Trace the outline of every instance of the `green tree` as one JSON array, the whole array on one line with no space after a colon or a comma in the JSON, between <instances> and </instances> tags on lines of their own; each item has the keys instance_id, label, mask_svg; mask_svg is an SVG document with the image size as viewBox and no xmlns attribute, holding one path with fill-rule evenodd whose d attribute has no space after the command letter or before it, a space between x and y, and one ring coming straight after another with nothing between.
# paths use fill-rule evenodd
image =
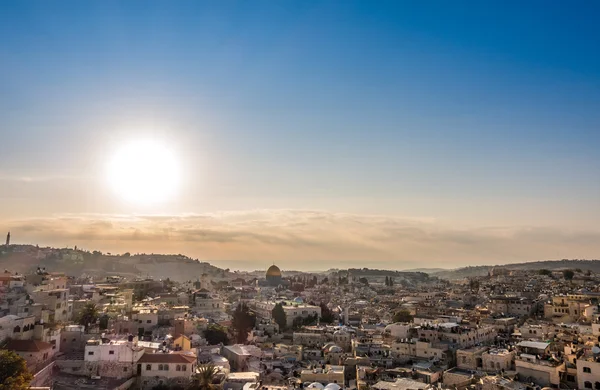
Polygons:
<instances>
[{"instance_id":1,"label":"green tree","mask_svg":"<svg viewBox=\"0 0 600 390\"><path fill-rule=\"evenodd\" d=\"M22 390L29 389L29 384L33 378L33 375L28 371L26 361L14 352L6 350L0 350L0 390Z\"/></svg>"},{"instance_id":2,"label":"green tree","mask_svg":"<svg viewBox=\"0 0 600 390\"><path fill-rule=\"evenodd\" d=\"M87 302L78 314L77 321L80 325L84 325L88 329L91 324L95 324L99 317L99 313L96 304L92 302Z\"/></svg>"},{"instance_id":3,"label":"green tree","mask_svg":"<svg viewBox=\"0 0 600 390\"><path fill-rule=\"evenodd\" d=\"M284 330L286 328L287 322L287 317L285 312L281 303L277 303L279 304L276 304L272 311L272 317L274 320L279 326L280 330Z\"/></svg>"},{"instance_id":4,"label":"green tree","mask_svg":"<svg viewBox=\"0 0 600 390\"><path fill-rule=\"evenodd\" d=\"M237 343L242 343L246 342L249 333L254 327L256 322L256 318L254 314L250 312L247 305L241 302L236 308L233 314L232 322L232 326L234 333L235 338Z\"/></svg>"},{"instance_id":5,"label":"green tree","mask_svg":"<svg viewBox=\"0 0 600 390\"><path fill-rule=\"evenodd\" d=\"M106 330L108 327L109 320L109 316L105 314L99 317L99 326L100 330Z\"/></svg>"},{"instance_id":6,"label":"green tree","mask_svg":"<svg viewBox=\"0 0 600 390\"><path fill-rule=\"evenodd\" d=\"M572 280L574 276L574 272L571 270L565 270L563 271L563 275L565 279L566 280Z\"/></svg>"},{"instance_id":7,"label":"green tree","mask_svg":"<svg viewBox=\"0 0 600 390\"><path fill-rule=\"evenodd\" d=\"M202 365L197 368L197 373L192 376L192 379L188 390L211 390L215 388L213 383L218 372L217 368L212 364Z\"/></svg>"},{"instance_id":8,"label":"green tree","mask_svg":"<svg viewBox=\"0 0 600 390\"><path fill-rule=\"evenodd\" d=\"M412 322L413 318L409 310L403 309L395 313L393 318L394 322Z\"/></svg>"},{"instance_id":9,"label":"green tree","mask_svg":"<svg viewBox=\"0 0 600 390\"><path fill-rule=\"evenodd\" d=\"M334 322L334 316L332 312L327 306L325 303L321 302L320 304L321 312L321 319L320 321L324 323L330 324Z\"/></svg>"},{"instance_id":10,"label":"green tree","mask_svg":"<svg viewBox=\"0 0 600 390\"><path fill-rule=\"evenodd\" d=\"M472 293L476 293L479 291L480 285L479 281L472 279L471 281L470 279L469 286L470 288Z\"/></svg>"},{"instance_id":11,"label":"green tree","mask_svg":"<svg viewBox=\"0 0 600 390\"><path fill-rule=\"evenodd\" d=\"M364 277L360 277L362 278L359 278L359 282L367 286L369 285L368 279Z\"/></svg>"},{"instance_id":12,"label":"green tree","mask_svg":"<svg viewBox=\"0 0 600 390\"><path fill-rule=\"evenodd\" d=\"M551 271L547 269L540 269L538 272L539 275L551 276L552 275L552 271Z\"/></svg>"},{"instance_id":13,"label":"green tree","mask_svg":"<svg viewBox=\"0 0 600 390\"><path fill-rule=\"evenodd\" d=\"M204 336L209 344L210 345L216 345L221 343L226 344L229 342L227 333L225 329L221 326L214 324L210 324L204 332Z\"/></svg>"}]
</instances>

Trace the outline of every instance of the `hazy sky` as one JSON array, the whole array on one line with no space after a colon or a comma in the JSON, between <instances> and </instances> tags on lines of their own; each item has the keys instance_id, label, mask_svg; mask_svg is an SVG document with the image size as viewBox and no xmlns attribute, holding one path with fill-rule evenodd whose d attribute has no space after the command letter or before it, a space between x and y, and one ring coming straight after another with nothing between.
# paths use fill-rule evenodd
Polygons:
<instances>
[{"instance_id":1,"label":"hazy sky","mask_svg":"<svg viewBox=\"0 0 600 390\"><path fill-rule=\"evenodd\" d=\"M397 268L510 262L569 257L600 258L600 59L599 6L598 2L519 1L375 1L188 1L2 1L0 11L0 229L13 231L13 241L116 251L180 252L208 260L252 261L258 269L274 260L284 267L307 268L367 264ZM171 201L150 207L127 204L109 188L105 172L107 163L121 144L151 137L176 151L183 184Z\"/></svg>"}]
</instances>

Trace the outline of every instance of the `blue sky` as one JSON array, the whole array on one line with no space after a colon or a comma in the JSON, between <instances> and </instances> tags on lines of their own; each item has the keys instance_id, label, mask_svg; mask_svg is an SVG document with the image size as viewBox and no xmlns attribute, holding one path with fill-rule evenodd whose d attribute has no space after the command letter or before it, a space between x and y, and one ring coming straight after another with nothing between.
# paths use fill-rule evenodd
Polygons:
<instances>
[{"instance_id":1,"label":"blue sky","mask_svg":"<svg viewBox=\"0 0 600 390\"><path fill-rule=\"evenodd\" d=\"M0 227L20 218L54 218L57 214L212 213L228 210L285 209L389 216L440 221L448 229L492 226L561 228L593 230L600 215L600 156L597 151L600 141L600 36L596 26L600 11L597 2L405 2L227 1L119 2L13 1L0 4L0 158ZM153 210L132 208L113 199L99 176L114 144L150 133L175 145L186 172L184 188L178 198ZM322 257L344 258L340 249ZM578 254L576 246L564 254Z\"/></svg>"}]
</instances>

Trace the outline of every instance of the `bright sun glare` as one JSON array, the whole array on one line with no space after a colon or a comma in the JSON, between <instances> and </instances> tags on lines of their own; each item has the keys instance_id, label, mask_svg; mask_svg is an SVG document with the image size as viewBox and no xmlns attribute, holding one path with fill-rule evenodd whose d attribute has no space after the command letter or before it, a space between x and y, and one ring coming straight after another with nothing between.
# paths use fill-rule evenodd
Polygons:
<instances>
[{"instance_id":1,"label":"bright sun glare","mask_svg":"<svg viewBox=\"0 0 600 390\"><path fill-rule=\"evenodd\" d=\"M180 177L180 168L175 154L165 145L157 141L149 140L140 140L123 144L118 148L108 164L107 175L109 183L118 196L128 202L141 205L150 205L164 202L172 199L178 190Z\"/></svg>"}]
</instances>

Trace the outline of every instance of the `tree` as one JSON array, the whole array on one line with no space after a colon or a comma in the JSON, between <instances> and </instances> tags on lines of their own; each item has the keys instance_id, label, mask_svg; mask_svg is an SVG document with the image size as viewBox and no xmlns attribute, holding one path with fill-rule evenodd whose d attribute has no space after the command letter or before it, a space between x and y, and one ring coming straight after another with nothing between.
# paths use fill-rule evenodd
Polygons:
<instances>
[{"instance_id":1,"label":"tree","mask_svg":"<svg viewBox=\"0 0 600 390\"><path fill-rule=\"evenodd\" d=\"M216 345L221 343L226 344L228 343L228 336L226 330L221 326L214 324L210 324L204 332L204 336L209 344L210 345Z\"/></svg>"},{"instance_id":2,"label":"tree","mask_svg":"<svg viewBox=\"0 0 600 390\"><path fill-rule=\"evenodd\" d=\"M320 304L321 312L321 322L325 323L330 324L334 322L334 317L332 312L327 306L325 303L321 302Z\"/></svg>"},{"instance_id":3,"label":"tree","mask_svg":"<svg viewBox=\"0 0 600 390\"><path fill-rule=\"evenodd\" d=\"M538 272L539 275L550 276L552 275L552 271L551 271L547 269L540 269Z\"/></svg>"},{"instance_id":4,"label":"tree","mask_svg":"<svg viewBox=\"0 0 600 390\"><path fill-rule=\"evenodd\" d=\"M409 310L403 309L397 312L396 312L393 318L394 322L412 322L413 318Z\"/></svg>"},{"instance_id":5,"label":"tree","mask_svg":"<svg viewBox=\"0 0 600 390\"><path fill-rule=\"evenodd\" d=\"M286 328L287 322L287 317L285 312L281 303L277 303L279 304L276 304L272 311L272 317L274 320L278 325L280 329L280 330L284 330Z\"/></svg>"},{"instance_id":6,"label":"tree","mask_svg":"<svg viewBox=\"0 0 600 390\"><path fill-rule=\"evenodd\" d=\"M472 293L476 293L479 291L480 285L479 281L472 279L471 281L470 279L469 286L470 288Z\"/></svg>"},{"instance_id":7,"label":"tree","mask_svg":"<svg viewBox=\"0 0 600 390\"><path fill-rule=\"evenodd\" d=\"M574 272L571 270L565 270L563 271L563 275L565 279L566 280L572 280L574 276Z\"/></svg>"},{"instance_id":8,"label":"tree","mask_svg":"<svg viewBox=\"0 0 600 390\"><path fill-rule=\"evenodd\" d=\"M106 330L108 327L109 320L109 316L105 314L99 318L99 326L100 330Z\"/></svg>"},{"instance_id":9,"label":"tree","mask_svg":"<svg viewBox=\"0 0 600 390\"><path fill-rule=\"evenodd\" d=\"M90 325L96 323L99 316L98 309L95 303L91 302L87 302L84 306L79 313L77 317L77 321L80 325L84 325L88 329Z\"/></svg>"},{"instance_id":10,"label":"tree","mask_svg":"<svg viewBox=\"0 0 600 390\"><path fill-rule=\"evenodd\" d=\"M212 390L214 387L213 383L216 375L218 372L217 368L212 364L208 364L206 365L202 365L197 368L197 373L192 376L192 379L188 390Z\"/></svg>"},{"instance_id":11,"label":"tree","mask_svg":"<svg viewBox=\"0 0 600 390\"><path fill-rule=\"evenodd\" d=\"M22 390L29 389L29 384L33 378L33 375L28 371L26 361L13 351L4 350L0 350L0 390Z\"/></svg>"},{"instance_id":12,"label":"tree","mask_svg":"<svg viewBox=\"0 0 600 390\"><path fill-rule=\"evenodd\" d=\"M250 312L246 304L240 303L236 308L233 314L232 322L232 326L234 333L235 338L237 343L243 343L247 341L248 334L254 327L256 322L256 318L254 314Z\"/></svg>"},{"instance_id":13,"label":"tree","mask_svg":"<svg viewBox=\"0 0 600 390\"><path fill-rule=\"evenodd\" d=\"M364 277L360 277L362 278L359 278L359 282L367 286L369 285L368 279Z\"/></svg>"}]
</instances>

